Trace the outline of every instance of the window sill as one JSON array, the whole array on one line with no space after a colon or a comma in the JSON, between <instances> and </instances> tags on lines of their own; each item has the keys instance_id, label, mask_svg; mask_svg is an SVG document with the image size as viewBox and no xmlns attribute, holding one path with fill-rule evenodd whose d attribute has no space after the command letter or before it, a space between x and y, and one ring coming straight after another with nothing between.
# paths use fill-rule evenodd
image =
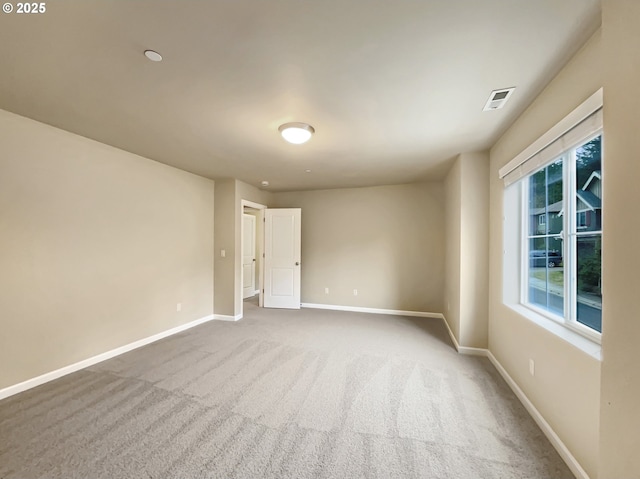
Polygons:
<instances>
[{"instance_id":1,"label":"window sill","mask_svg":"<svg viewBox=\"0 0 640 479\"><path fill-rule=\"evenodd\" d=\"M507 306L517 313L544 329L567 342L581 351L599 361L602 359L601 349L601 345L562 325L520 304L507 304Z\"/></svg>"}]
</instances>

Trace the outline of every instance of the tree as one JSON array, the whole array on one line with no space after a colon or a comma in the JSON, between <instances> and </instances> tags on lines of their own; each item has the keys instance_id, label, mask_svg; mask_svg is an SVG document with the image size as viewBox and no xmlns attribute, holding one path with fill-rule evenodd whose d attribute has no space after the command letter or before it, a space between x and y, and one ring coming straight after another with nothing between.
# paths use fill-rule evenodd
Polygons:
<instances>
[{"instance_id":1,"label":"tree","mask_svg":"<svg viewBox=\"0 0 640 479\"><path fill-rule=\"evenodd\" d=\"M542 208L553 204L563 199L563 168L562 161L557 161L533 175L530 181L530 199L532 208Z\"/></svg>"},{"instance_id":2,"label":"tree","mask_svg":"<svg viewBox=\"0 0 640 479\"><path fill-rule=\"evenodd\" d=\"M578 246L579 250L577 267L578 271L578 290L601 295L601 238L597 237L587 243ZM583 254L590 250L592 254Z\"/></svg>"},{"instance_id":3,"label":"tree","mask_svg":"<svg viewBox=\"0 0 640 479\"><path fill-rule=\"evenodd\" d=\"M602 137L598 136L587 143L576 149L576 160L577 182L576 187L581 189L594 171L601 171L601 149Z\"/></svg>"}]
</instances>

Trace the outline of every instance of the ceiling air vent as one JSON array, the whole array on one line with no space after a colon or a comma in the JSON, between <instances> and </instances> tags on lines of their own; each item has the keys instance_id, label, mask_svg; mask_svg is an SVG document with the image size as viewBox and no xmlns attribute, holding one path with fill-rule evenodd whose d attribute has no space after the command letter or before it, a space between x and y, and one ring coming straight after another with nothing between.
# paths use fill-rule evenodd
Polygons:
<instances>
[{"instance_id":1,"label":"ceiling air vent","mask_svg":"<svg viewBox=\"0 0 640 479\"><path fill-rule=\"evenodd\" d=\"M482 111L488 111L500 109L503 107L512 94L516 87L510 87L512 88L501 89L492 91L487 102L484 107Z\"/></svg>"}]
</instances>

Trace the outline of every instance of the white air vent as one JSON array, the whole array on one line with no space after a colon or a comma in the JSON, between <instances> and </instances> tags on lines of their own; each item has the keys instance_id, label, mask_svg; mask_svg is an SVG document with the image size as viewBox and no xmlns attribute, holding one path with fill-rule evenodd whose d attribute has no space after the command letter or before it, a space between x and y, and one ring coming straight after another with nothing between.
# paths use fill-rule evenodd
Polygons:
<instances>
[{"instance_id":1,"label":"white air vent","mask_svg":"<svg viewBox=\"0 0 640 479\"><path fill-rule=\"evenodd\" d=\"M516 87L510 87L512 88L501 89L492 91L487 102L484 107L482 111L488 111L500 109L503 107L512 94Z\"/></svg>"}]
</instances>

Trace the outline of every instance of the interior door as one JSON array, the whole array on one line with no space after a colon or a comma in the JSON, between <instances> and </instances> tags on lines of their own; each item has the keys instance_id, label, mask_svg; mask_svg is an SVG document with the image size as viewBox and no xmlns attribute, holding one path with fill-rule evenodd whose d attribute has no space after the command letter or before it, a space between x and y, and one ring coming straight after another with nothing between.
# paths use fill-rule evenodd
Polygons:
<instances>
[{"instance_id":1,"label":"interior door","mask_svg":"<svg viewBox=\"0 0 640 479\"><path fill-rule=\"evenodd\" d=\"M255 283L255 270L256 260L255 253L256 249L255 245L256 231L255 216L247 214L243 214L242 247L242 269L243 291L243 299L254 295L256 290Z\"/></svg>"},{"instance_id":2,"label":"interior door","mask_svg":"<svg viewBox=\"0 0 640 479\"><path fill-rule=\"evenodd\" d=\"M288 208L286 209L265 209L265 260L264 283L264 307L273 308L300 309L301 248L301 208Z\"/></svg>"}]
</instances>

